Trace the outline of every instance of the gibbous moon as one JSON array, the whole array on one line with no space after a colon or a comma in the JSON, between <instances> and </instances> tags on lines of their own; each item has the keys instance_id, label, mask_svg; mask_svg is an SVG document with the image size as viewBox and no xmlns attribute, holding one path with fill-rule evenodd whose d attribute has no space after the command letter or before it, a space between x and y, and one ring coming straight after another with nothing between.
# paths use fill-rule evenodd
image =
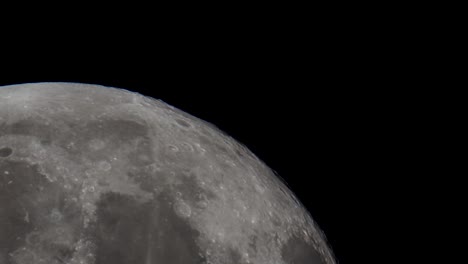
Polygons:
<instances>
[{"instance_id":1,"label":"gibbous moon","mask_svg":"<svg viewBox=\"0 0 468 264\"><path fill-rule=\"evenodd\" d=\"M272 170L241 144L214 126L158 100L125 90L94 85L71 83L36 83L0 87L0 264L202 264L331 264L335 261L322 233L306 210Z\"/></svg>"}]
</instances>

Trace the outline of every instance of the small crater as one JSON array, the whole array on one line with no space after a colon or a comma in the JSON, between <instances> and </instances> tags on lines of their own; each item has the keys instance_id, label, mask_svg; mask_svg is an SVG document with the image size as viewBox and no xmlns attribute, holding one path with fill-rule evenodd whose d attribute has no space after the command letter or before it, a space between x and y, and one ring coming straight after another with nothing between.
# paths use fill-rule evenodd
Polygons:
<instances>
[{"instance_id":1,"label":"small crater","mask_svg":"<svg viewBox=\"0 0 468 264\"><path fill-rule=\"evenodd\" d=\"M34 231L30 233L26 236L26 243L33 246L39 244L41 240L40 235L41 234L37 231Z\"/></svg>"},{"instance_id":2,"label":"small crater","mask_svg":"<svg viewBox=\"0 0 468 264\"><path fill-rule=\"evenodd\" d=\"M9 157L13 152L13 150L12 149L8 147L3 147L5 148L0 148L0 157L5 158L5 157Z\"/></svg>"},{"instance_id":3,"label":"small crater","mask_svg":"<svg viewBox=\"0 0 468 264\"><path fill-rule=\"evenodd\" d=\"M221 153L229 153L229 150L224 146L220 144L216 144L214 145L216 150L217 150Z\"/></svg>"},{"instance_id":4,"label":"small crater","mask_svg":"<svg viewBox=\"0 0 468 264\"><path fill-rule=\"evenodd\" d=\"M96 151L100 150L104 148L105 148L105 142L99 139L93 139L89 142L89 146L91 150Z\"/></svg>"},{"instance_id":5,"label":"small crater","mask_svg":"<svg viewBox=\"0 0 468 264\"><path fill-rule=\"evenodd\" d=\"M209 204L205 201L201 201L197 203L197 206L201 209L205 209L208 205Z\"/></svg>"},{"instance_id":6,"label":"small crater","mask_svg":"<svg viewBox=\"0 0 468 264\"><path fill-rule=\"evenodd\" d=\"M54 245L55 249L54 259L59 261L59 263L69 263L68 260L70 260L73 256L74 250L62 245Z\"/></svg>"},{"instance_id":7,"label":"small crater","mask_svg":"<svg viewBox=\"0 0 468 264\"><path fill-rule=\"evenodd\" d=\"M235 152L239 158L241 158L245 157L244 153L241 153L243 152L238 149L235 149Z\"/></svg>"},{"instance_id":8,"label":"small crater","mask_svg":"<svg viewBox=\"0 0 468 264\"><path fill-rule=\"evenodd\" d=\"M169 144L168 149L173 152L178 152L179 150L180 149L176 146L174 145L170 145Z\"/></svg>"},{"instance_id":9,"label":"small crater","mask_svg":"<svg viewBox=\"0 0 468 264\"><path fill-rule=\"evenodd\" d=\"M53 209L50 215L50 220L54 222L58 222L62 220L63 218L63 216L61 212L57 209Z\"/></svg>"},{"instance_id":10,"label":"small crater","mask_svg":"<svg viewBox=\"0 0 468 264\"><path fill-rule=\"evenodd\" d=\"M193 152L194 150L192 146L188 143L187 142L183 142L182 144L181 142L181 147L183 151L188 152Z\"/></svg>"},{"instance_id":11,"label":"small crater","mask_svg":"<svg viewBox=\"0 0 468 264\"><path fill-rule=\"evenodd\" d=\"M199 153L203 155L206 153L206 149L202 147L199 143L194 143L194 144L196 147Z\"/></svg>"},{"instance_id":12,"label":"small crater","mask_svg":"<svg viewBox=\"0 0 468 264\"><path fill-rule=\"evenodd\" d=\"M185 128L190 128L191 126L192 125L187 122L181 119L177 119L175 120L177 124Z\"/></svg>"},{"instance_id":13,"label":"small crater","mask_svg":"<svg viewBox=\"0 0 468 264\"><path fill-rule=\"evenodd\" d=\"M112 167L110 163L106 161L102 161L98 163L98 165L99 169L103 171L107 171L111 170Z\"/></svg>"}]
</instances>

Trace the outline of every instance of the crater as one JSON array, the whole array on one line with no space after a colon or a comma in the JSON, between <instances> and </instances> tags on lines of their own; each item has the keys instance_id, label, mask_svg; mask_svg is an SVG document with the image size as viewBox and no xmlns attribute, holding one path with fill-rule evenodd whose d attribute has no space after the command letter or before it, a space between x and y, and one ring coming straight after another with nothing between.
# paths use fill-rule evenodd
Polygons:
<instances>
[{"instance_id":1,"label":"crater","mask_svg":"<svg viewBox=\"0 0 468 264\"><path fill-rule=\"evenodd\" d=\"M38 245L41 241L40 235L41 236L40 232L36 231L34 231L25 236L27 237L25 239L25 240L27 244L33 246Z\"/></svg>"},{"instance_id":2,"label":"crater","mask_svg":"<svg viewBox=\"0 0 468 264\"><path fill-rule=\"evenodd\" d=\"M0 157L5 158L5 157L9 157L13 152L13 150L12 149L8 147L3 147L5 148L0 148Z\"/></svg>"},{"instance_id":3,"label":"crater","mask_svg":"<svg viewBox=\"0 0 468 264\"><path fill-rule=\"evenodd\" d=\"M178 152L179 150L179 148L177 146L173 145L168 145L168 149L172 152Z\"/></svg>"},{"instance_id":4,"label":"crater","mask_svg":"<svg viewBox=\"0 0 468 264\"><path fill-rule=\"evenodd\" d=\"M106 143L102 140L98 139L93 139L89 142L89 146L91 150L97 151L105 148Z\"/></svg>"},{"instance_id":5,"label":"crater","mask_svg":"<svg viewBox=\"0 0 468 264\"><path fill-rule=\"evenodd\" d=\"M99 169L103 171L107 171L111 170L112 167L110 163L106 161L102 161L98 163L98 165Z\"/></svg>"},{"instance_id":6,"label":"crater","mask_svg":"<svg viewBox=\"0 0 468 264\"><path fill-rule=\"evenodd\" d=\"M175 120L177 124L185 128L190 128L191 126L192 125L187 122L181 119L177 119Z\"/></svg>"},{"instance_id":7,"label":"crater","mask_svg":"<svg viewBox=\"0 0 468 264\"><path fill-rule=\"evenodd\" d=\"M192 146L191 147L190 143L186 142L182 142L180 145L182 150L186 152L193 152L194 150Z\"/></svg>"}]
</instances>

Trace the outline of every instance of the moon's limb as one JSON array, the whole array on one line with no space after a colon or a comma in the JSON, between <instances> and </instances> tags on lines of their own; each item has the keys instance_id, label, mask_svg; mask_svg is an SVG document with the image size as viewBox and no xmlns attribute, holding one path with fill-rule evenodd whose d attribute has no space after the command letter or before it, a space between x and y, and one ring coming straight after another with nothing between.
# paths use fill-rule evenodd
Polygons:
<instances>
[{"instance_id":1,"label":"moon's limb","mask_svg":"<svg viewBox=\"0 0 468 264\"><path fill-rule=\"evenodd\" d=\"M272 170L242 145L212 125L164 103L129 91L93 85L62 83L40 83L0 87L0 260L7 264L56 263L86 264L131 263L224 263L326 264L335 262L322 234L308 213Z\"/></svg>"}]
</instances>

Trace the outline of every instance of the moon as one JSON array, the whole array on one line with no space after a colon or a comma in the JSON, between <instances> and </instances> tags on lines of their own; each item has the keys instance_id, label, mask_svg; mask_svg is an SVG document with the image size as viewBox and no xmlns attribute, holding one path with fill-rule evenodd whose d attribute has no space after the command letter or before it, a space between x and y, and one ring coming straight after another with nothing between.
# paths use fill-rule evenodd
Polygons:
<instances>
[{"instance_id":1,"label":"moon","mask_svg":"<svg viewBox=\"0 0 468 264\"><path fill-rule=\"evenodd\" d=\"M305 208L272 170L243 145L213 125L184 112L164 102L122 89L78 83L34 83L0 87L0 264L174 264L195 263L218 264L327 264L336 263L324 235Z\"/></svg>"}]
</instances>

